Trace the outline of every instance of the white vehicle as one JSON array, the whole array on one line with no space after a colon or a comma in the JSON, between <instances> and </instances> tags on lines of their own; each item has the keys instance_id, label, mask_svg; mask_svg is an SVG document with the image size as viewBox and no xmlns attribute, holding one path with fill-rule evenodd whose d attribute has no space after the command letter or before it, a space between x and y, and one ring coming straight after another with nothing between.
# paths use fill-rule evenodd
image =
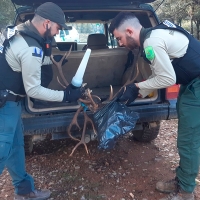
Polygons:
<instances>
[{"instance_id":1,"label":"white vehicle","mask_svg":"<svg viewBox=\"0 0 200 200\"><path fill-rule=\"evenodd\" d=\"M77 30L76 30L73 26L71 30L60 30L59 33L60 34L58 34L54 37L57 43L58 42L79 42L79 34Z\"/></svg>"}]
</instances>

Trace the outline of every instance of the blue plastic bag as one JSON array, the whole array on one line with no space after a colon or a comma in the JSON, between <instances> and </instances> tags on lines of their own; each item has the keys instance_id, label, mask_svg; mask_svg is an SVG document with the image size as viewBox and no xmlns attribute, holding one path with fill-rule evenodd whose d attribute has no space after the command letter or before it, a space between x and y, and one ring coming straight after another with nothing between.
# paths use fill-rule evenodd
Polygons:
<instances>
[{"instance_id":1,"label":"blue plastic bag","mask_svg":"<svg viewBox=\"0 0 200 200\"><path fill-rule=\"evenodd\" d=\"M94 114L93 119L97 130L98 136L97 136L99 144L98 147L100 149L112 149L115 145L116 142L119 137L129 132L134 128L139 117L138 113L132 111L125 105L119 102L116 102L116 100L113 100L98 111Z\"/></svg>"}]
</instances>

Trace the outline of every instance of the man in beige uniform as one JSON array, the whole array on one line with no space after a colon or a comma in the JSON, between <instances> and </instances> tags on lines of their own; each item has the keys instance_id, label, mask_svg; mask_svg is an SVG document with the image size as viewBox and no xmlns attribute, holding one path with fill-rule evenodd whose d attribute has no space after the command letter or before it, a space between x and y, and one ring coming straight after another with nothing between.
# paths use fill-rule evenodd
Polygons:
<instances>
[{"instance_id":1,"label":"man in beige uniform","mask_svg":"<svg viewBox=\"0 0 200 200\"><path fill-rule=\"evenodd\" d=\"M54 35L58 34L59 30L63 28L67 28L64 14L61 8L55 4L50 2L47 2L38 7L36 11L33 19L15 27L8 27L5 32L1 34L0 39L0 92L0 175L6 166L11 176L15 191L14 200L42 200L47 198L51 195L49 189L41 190L34 189L34 181L31 175L26 172L25 167L24 145L21 115L21 108L20 99L27 94L29 96L37 99L49 101L66 102L76 101L81 97L84 92L82 88L75 88L70 85L63 91L52 90L41 86L41 66L43 65L52 63L50 59L51 51L51 40Z\"/></svg>"},{"instance_id":2,"label":"man in beige uniform","mask_svg":"<svg viewBox=\"0 0 200 200\"><path fill-rule=\"evenodd\" d=\"M178 101L177 100L178 126L178 133L177 146L179 151L180 159L179 165L176 169L176 175L175 179L165 182L157 182L156 189L162 192L171 193L167 198L161 200L194 200L194 196L193 192L195 187L195 178L197 177L199 169L200 151L200 96L200 42L195 39L186 31L182 28L168 21L167 20L155 27L146 29L142 27L138 19L131 12L121 12L113 20L109 28L110 33L113 33L118 41L120 46L124 46L131 50L139 47L143 52L142 56L149 64L153 74L145 81L127 85L119 97L119 101L128 101L128 105L135 100L138 96L143 98L156 89L166 88L175 84L181 84Z\"/></svg>"}]
</instances>

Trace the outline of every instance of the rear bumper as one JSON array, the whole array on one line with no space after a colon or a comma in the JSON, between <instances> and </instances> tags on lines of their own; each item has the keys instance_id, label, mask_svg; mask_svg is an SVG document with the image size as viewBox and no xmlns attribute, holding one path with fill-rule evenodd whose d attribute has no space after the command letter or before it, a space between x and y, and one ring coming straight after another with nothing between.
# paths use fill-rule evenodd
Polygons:
<instances>
[{"instance_id":1,"label":"rear bumper","mask_svg":"<svg viewBox=\"0 0 200 200\"><path fill-rule=\"evenodd\" d=\"M139 118L138 122L142 122L157 121L164 120L168 118L169 109L169 105L167 104L157 104L153 105L144 105L133 107L131 107L131 111L132 110L139 113Z\"/></svg>"},{"instance_id":2,"label":"rear bumper","mask_svg":"<svg viewBox=\"0 0 200 200\"><path fill-rule=\"evenodd\" d=\"M140 118L139 118L138 122L144 122L157 121L164 120L173 119L177 118L176 103L176 99L174 100L169 100L168 102L160 104L145 105L130 107L131 109L132 110L139 113Z\"/></svg>"},{"instance_id":3,"label":"rear bumper","mask_svg":"<svg viewBox=\"0 0 200 200\"><path fill-rule=\"evenodd\" d=\"M176 99L174 100L170 100L169 103L169 114L168 119L176 119L177 118L177 114L176 105L177 100Z\"/></svg>"},{"instance_id":4,"label":"rear bumper","mask_svg":"<svg viewBox=\"0 0 200 200\"><path fill-rule=\"evenodd\" d=\"M75 113L73 112L69 112L71 113L63 113L47 115L43 115L39 116L40 115L31 116L27 118L23 118L24 128L25 134L43 134L57 132L60 126L61 129L66 131L66 127L70 124ZM164 120L175 118L176 118L176 101L171 101L173 102L168 102L160 104L144 105L133 106L129 108L137 113L138 111L139 117L138 123L144 122L148 122ZM78 119L80 126L83 125L83 115L80 115Z\"/></svg>"}]
</instances>

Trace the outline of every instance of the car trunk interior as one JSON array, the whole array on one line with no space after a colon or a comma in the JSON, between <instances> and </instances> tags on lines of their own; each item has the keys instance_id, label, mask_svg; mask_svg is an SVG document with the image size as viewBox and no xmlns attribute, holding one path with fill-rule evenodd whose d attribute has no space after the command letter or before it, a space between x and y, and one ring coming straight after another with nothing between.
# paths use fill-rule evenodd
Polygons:
<instances>
[{"instance_id":1,"label":"car trunk interior","mask_svg":"<svg viewBox=\"0 0 200 200\"><path fill-rule=\"evenodd\" d=\"M131 70L134 70L134 78L137 72L137 67L133 64L125 70L125 65L127 61L128 55L128 50L122 47L111 49L92 50L87 66L83 80L84 83L87 83L87 87L91 89L93 94L98 96L104 101L109 97L110 91L110 85L112 85L115 94L121 87L126 81L129 76ZM51 110L72 110L78 108L78 103L64 103L50 102L35 100L28 98L28 103L29 109L33 112L43 112ZM84 55L85 51L72 51L68 58L68 62L62 66L64 77L65 75L66 80L70 83L77 70L82 59ZM139 73L136 79L134 80L139 82L145 80L150 76L151 72L149 67L147 63L146 64L140 56L137 61ZM61 79L57 68L53 63L52 67L53 71L53 77L48 86L48 88L56 90L62 90L64 89L58 81L56 77L59 77L60 82L63 83L62 79ZM135 102L151 102L156 100L157 96L157 92L154 92L153 96L142 99L143 98L137 98ZM54 49L53 51L53 55L64 55L65 52ZM135 51L135 55L139 52Z\"/></svg>"},{"instance_id":2,"label":"car trunk interior","mask_svg":"<svg viewBox=\"0 0 200 200\"><path fill-rule=\"evenodd\" d=\"M131 70L134 68L134 73L137 74L137 64L139 72L138 75L134 80L138 82L146 80L151 74L150 68L146 62L145 63L139 54L136 64L133 64L126 69L125 65L126 65L128 58L129 51L123 47L114 46L116 47L110 47L107 49L98 49L92 50L86 69L83 79L83 83L87 83L87 87L91 89L93 94L98 96L104 101L109 97L110 91L110 86L111 84L115 93L121 88L126 81ZM29 112L36 113L40 113L52 111L52 112L60 110L71 110L71 111L75 110L79 107L78 103L54 102L50 102L42 101L35 99L27 97L27 107L29 110ZM64 77L65 75L66 80L70 83L78 68L84 55L86 50L73 49L67 59L69 61L62 66ZM54 63L52 66L41 66L45 69L44 71L53 70L53 75L50 81L43 86L56 90L65 90L58 81L57 78L58 76L61 83L62 80ZM144 27L150 27L156 25L156 20L152 17L151 12L146 12L137 10L135 14L139 19ZM75 11L70 13L68 11L66 15L72 16L72 20L80 22L90 21L94 22L96 20L98 23L100 14L96 14L95 19L91 19L92 13L84 11L82 15L83 21L80 17L80 13ZM152 96L144 98L137 98L135 103L141 102L142 103L150 103L158 99L158 95L157 91L155 91ZM106 19L102 20L105 24L109 24L111 20L119 11L112 11L110 14L108 11L103 14ZM52 55L64 55L68 48L59 48L59 46L55 45L52 50ZM27 15L20 18L25 20L32 18L33 14ZM134 56L134 59L136 59L139 50L135 50L131 52ZM104 34L108 37L109 37L109 34Z\"/></svg>"}]
</instances>

